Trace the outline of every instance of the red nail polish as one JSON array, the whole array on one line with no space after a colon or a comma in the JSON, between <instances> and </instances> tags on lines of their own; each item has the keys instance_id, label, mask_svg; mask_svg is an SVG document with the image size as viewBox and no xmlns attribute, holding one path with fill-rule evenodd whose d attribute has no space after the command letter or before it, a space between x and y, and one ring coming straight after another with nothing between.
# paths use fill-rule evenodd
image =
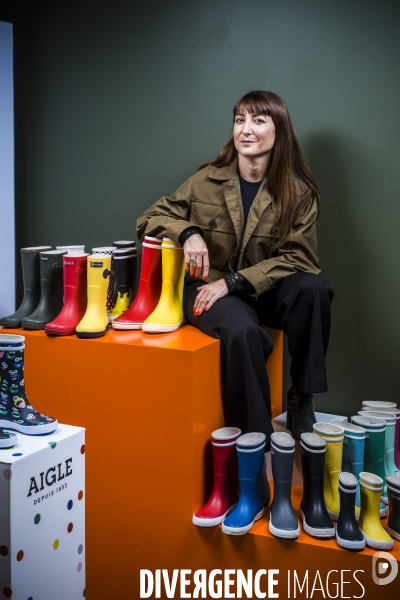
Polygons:
<instances>
[{"instance_id":1,"label":"red nail polish","mask_svg":"<svg viewBox=\"0 0 400 600\"><path fill-rule=\"evenodd\" d=\"M208 274L207 276L204 276L204 279L207 279L208 278Z\"/></svg>"}]
</instances>

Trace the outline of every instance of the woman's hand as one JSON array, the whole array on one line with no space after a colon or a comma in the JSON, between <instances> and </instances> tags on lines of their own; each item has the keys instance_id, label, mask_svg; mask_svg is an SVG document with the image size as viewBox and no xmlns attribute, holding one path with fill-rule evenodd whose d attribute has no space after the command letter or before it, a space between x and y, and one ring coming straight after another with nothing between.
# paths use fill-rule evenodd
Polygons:
<instances>
[{"instance_id":1,"label":"woman's hand","mask_svg":"<svg viewBox=\"0 0 400 600\"><path fill-rule=\"evenodd\" d=\"M225 281L223 278L212 283L201 286L197 288L199 292L196 298L193 309L194 315L197 316L201 315L204 310L208 311L215 302L224 296L228 295L228 289Z\"/></svg>"},{"instance_id":2,"label":"woman's hand","mask_svg":"<svg viewBox=\"0 0 400 600\"><path fill-rule=\"evenodd\" d=\"M192 234L186 241L183 246L183 248L185 259L185 270L190 273L190 276L199 277L202 268L203 270L203 278L207 279L209 271L209 256L207 247L201 235L199 234Z\"/></svg>"}]
</instances>

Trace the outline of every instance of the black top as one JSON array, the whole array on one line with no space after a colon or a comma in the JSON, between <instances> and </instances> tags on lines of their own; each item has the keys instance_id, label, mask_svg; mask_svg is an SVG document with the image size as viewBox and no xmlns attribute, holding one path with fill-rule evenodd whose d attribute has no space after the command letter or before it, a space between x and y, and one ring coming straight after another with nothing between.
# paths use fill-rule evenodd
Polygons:
<instances>
[{"instance_id":1,"label":"black top","mask_svg":"<svg viewBox=\"0 0 400 600\"><path fill-rule=\"evenodd\" d=\"M240 187L243 207L244 215L244 224L246 223L250 208L258 191L262 181L258 182L249 182L242 178L240 174L239 175Z\"/></svg>"}]
</instances>

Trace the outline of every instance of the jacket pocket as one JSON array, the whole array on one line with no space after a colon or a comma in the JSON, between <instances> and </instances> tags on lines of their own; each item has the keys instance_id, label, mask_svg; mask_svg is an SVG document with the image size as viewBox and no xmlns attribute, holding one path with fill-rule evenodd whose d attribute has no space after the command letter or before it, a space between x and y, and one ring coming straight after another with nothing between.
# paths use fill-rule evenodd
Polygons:
<instances>
[{"instance_id":1,"label":"jacket pocket","mask_svg":"<svg viewBox=\"0 0 400 600\"><path fill-rule=\"evenodd\" d=\"M190 220L192 223L196 223L205 230L230 233L235 234L234 226L228 209L226 205L214 204L196 201L191 201L191 209Z\"/></svg>"}]
</instances>

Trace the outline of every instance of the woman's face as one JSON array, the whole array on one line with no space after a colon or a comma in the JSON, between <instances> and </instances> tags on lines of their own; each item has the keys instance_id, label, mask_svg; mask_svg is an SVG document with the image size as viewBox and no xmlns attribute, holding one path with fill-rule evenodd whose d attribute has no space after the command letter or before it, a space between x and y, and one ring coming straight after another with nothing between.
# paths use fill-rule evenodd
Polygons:
<instances>
[{"instance_id":1,"label":"woman's face","mask_svg":"<svg viewBox=\"0 0 400 600\"><path fill-rule=\"evenodd\" d=\"M271 117L266 115L261 115L253 114L246 111L239 113L235 116L233 131L234 144L239 155L249 158L254 158L268 155L274 146L275 138L275 126Z\"/></svg>"}]
</instances>

